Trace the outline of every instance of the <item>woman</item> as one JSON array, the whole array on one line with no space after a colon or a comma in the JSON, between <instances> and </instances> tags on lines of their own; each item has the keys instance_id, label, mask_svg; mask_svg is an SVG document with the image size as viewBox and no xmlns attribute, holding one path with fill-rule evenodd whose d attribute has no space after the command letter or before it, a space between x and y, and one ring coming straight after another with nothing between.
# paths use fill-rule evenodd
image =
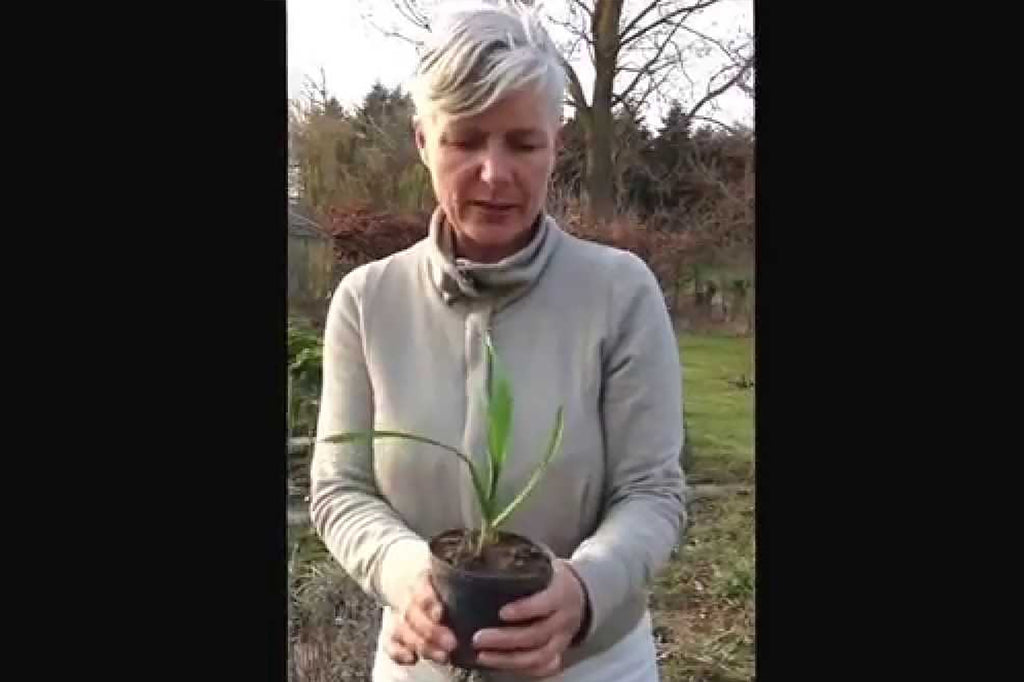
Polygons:
<instances>
[{"instance_id":1,"label":"woman","mask_svg":"<svg viewBox=\"0 0 1024 682\"><path fill-rule=\"evenodd\" d=\"M480 453L486 441L486 417L480 397L486 391L486 359L481 351L482 335L489 332L512 380L515 396L513 447L504 477L510 490L521 486L544 449L557 406L565 406L564 447L533 496L511 519L507 529L543 543L557 555L553 583L542 592L508 606L502 614L506 627L478 632L474 639L481 663L498 671L490 678L513 680L549 676L568 681L651 682L658 676L644 588L677 542L683 510L681 387L678 351L658 284L647 266L632 254L573 238L542 211L555 158L565 79L558 53L535 16L521 7L484 5L458 11L438 24L421 62L413 92L415 140L439 201L426 238L409 249L352 271L339 285L327 319L319 433L397 427ZM407 442L383 440L368 446L318 444L312 467L311 515L316 529L338 562L385 606L373 680L448 680L447 655L456 646L452 633L440 624L441 606L428 580L428 538L444 530L478 525L468 474L459 461Z\"/></svg>"}]
</instances>

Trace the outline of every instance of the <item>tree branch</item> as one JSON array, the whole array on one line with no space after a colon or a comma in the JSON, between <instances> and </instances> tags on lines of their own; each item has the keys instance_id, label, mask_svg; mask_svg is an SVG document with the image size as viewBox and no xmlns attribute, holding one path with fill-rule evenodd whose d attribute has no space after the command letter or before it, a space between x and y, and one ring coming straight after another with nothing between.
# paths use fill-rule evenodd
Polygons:
<instances>
[{"instance_id":1,"label":"tree branch","mask_svg":"<svg viewBox=\"0 0 1024 682\"><path fill-rule=\"evenodd\" d=\"M651 81L643 95L636 99L638 106L647 102L652 93L659 90L669 78L671 76L671 72L664 75L659 81L655 81L652 75ZM620 101L624 103L626 102L625 98L620 98Z\"/></svg>"},{"instance_id":2,"label":"tree branch","mask_svg":"<svg viewBox=\"0 0 1024 682\"><path fill-rule=\"evenodd\" d=\"M681 26L682 29L716 46L727 56L731 59L734 64L740 64L744 59L736 52L724 46L722 42L688 26Z\"/></svg>"},{"instance_id":3,"label":"tree branch","mask_svg":"<svg viewBox=\"0 0 1024 682\"><path fill-rule=\"evenodd\" d=\"M621 73L644 73L648 71L654 73L674 65L670 62L665 61L660 64L654 66L647 69L641 67L623 66L616 67L615 72L616 74Z\"/></svg>"},{"instance_id":4,"label":"tree branch","mask_svg":"<svg viewBox=\"0 0 1024 682\"><path fill-rule=\"evenodd\" d=\"M641 69L635 69L626 67L622 70L637 74L631 83L619 93L613 95L612 106L617 104L626 100L645 75L652 81L661 72L671 67L672 63L666 61L652 67L646 65ZM650 89L648 92L638 100L641 103L646 101L646 97L650 95ZM662 79L661 83L664 83L671 74L666 74L666 77Z\"/></svg>"},{"instance_id":5,"label":"tree branch","mask_svg":"<svg viewBox=\"0 0 1024 682\"><path fill-rule=\"evenodd\" d=\"M567 61L574 59L579 49L581 39L577 36L569 43L565 49L560 49L560 51Z\"/></svg>"},{"instance_id":6,"label":"tree branch","mask_svg":"<svg viewBox=\"0 0 1024 682\"><path fill-rule=\"evenodd\" d=\"M405 35L395 30L390 30L380 27L369 18L365 18L365 21L371 25L375 29L382 34L383 37L390 38L398 38L414 46L420 46L420 42Z\"/></svg>"},{"instance_id":7,"label":"tree branch","mask_svg":"<svg viewBox=\"0 0 1024 682\"><path fill-rule=\"evenodd\" d=\"M704 9L720 2L722 0L708 0L705 2L675 10L665 15L641 29L636 29L630 36L629 31L632 27L634 22L624 31L620 35L620 40L619 47L621 49L660 25L669 22L673 19L681 14L686 13L677 23L681 23L687 19L691 14L699 10Z\"/></svg>"},{"instance_id":8,"label":"tree branch","mask_svg":"<svg viewBox=\"0 0 1024 682\"><path fill-rule=\"evenodd\" d=\"M593 46L593 38L585 27L580 27L574 24L569 20L561 20L548 15L547 19L549 24L560 27L570 34L576 41L583 40Z\"/></svg>"},{"instance_id":9,"label":"tree branch","mask_svg":"<svg viewBox=\"0 0 1024 682\"><path fill-rule=\"evenodd\" d=\"M650 4L635 17L619 34L620 41L651 11L656 8L661 0L653 0Z\"/></svg>"},{"instance_id":10,"label":"tree branch","mask_svg":"<svg viewBox=\"0 0 1024 682\"><path fill-rule=\"evenodd\" d=\"M619 94L619 100L623 101L636 86L645 72L651 70L660 58L667 45L671 43L673 37L681 24L676 24L671 31L661 43L653 57L645 64L640 69L636 76L626 89ZM653 81L653 71L651 74Z\"/></svg>"},{"instance_id":11,"label":"tree branch","mask_svg":"<svg viewBox=\"0 0 1024 682\"><path fill-rule=\"evenodd\" d=\"M721 68L711 76L707 80L707 84L709 88L713 85L716 80L723 74L729 71L729 70L737 67L737 64L727 64Z\"/></svg>"},{"instance_id":12,"label":"tree branch","mask_svg":"<svg viewBox=\"0 0 1024 682\"><path fill-rule=\"evenodd\" d=\"M746 95L751 98L755 98L755 89L747 83L743 82L737 82L736 87L740 89Z\"/></svg>"},{"instance_id":13,"label":"tree branch","mask_svg":"<svg viewBox=\"0 0 1024 682\"><path fill-rule=\"evenodd\" d=\"M739 132L739 129L733 126L728 125L716 119L700 115L692 115L688 117L695 120L700 120L715 124L721 127L730 133L735 134Z\"/></svg>"},{"instance_id":14,"label":"tree branch","mask_svg":"<svg viewBox=\"0 0 1024 682\"><path fill-rule=\"evenodd\" d=\"M593 17L593 13L589 7L581 0L571 0L571 4L574 5L584 13L587 17L591 18Z\"/></svg>"},{"instance_id":15,"label":"tree branch","mask_svg":"<svg viewBox=\"0 0 1024 682\"><path fill-rule=\"evenodd\" d=\"M577 75L571 65L562 56L560 59L568 77L570 94L574 105L578 111L589 114L589 109L587 105L583 90Z\"/></svg>"},{"instance_id":16,"label":"tree branch","mask_svg":"<svg viewBox=\"0 0 1024 682\"><path fill-rule=\"evenodd\" d=\"M746 61L742 66L730 80L720 87L709 91L697 104L692 107L687 115L692 118L696 112L706 104L726 91L739 81L745 73L753 65L753 57L748 57Z\"/></svg>"},{"instance_id":17,"label":"tree branch","mask_svg":"<svg viewBox=\"0 0 1024 682\"><path fill-rule=\"evenodd\" d=\"M429 20L418 8L411 0L391 0L393 7L408 21L416 26L429 31Z\"/></svg>"},{"instance_id":18,"label":"tree branch","mask_svg":"<svg viewBox=\"0 0 1024 682\"><path fill-rule=\"evenodd\" d=\"M403 0L403 2L408 9L410 13L414 18L416 24L429 31L429 21L427 15L419 9L416 3L409 0Z\"/></svg>"}]
</instances>

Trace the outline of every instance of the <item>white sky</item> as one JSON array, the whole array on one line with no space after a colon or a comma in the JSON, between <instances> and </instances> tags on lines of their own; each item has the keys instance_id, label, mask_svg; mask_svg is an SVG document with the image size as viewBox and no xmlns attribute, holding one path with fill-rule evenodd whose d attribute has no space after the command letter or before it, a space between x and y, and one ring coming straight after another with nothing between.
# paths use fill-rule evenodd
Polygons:
<instances>
[{"instance_id":1,"label":"white sky","mask_svg":"<svg viewBox=\"0 0 1024 682\"><path fill-rule=\"evenodd\" d=\"M389 88L401 84L405 89L417 63L413 45L396 38L387 38L361 18L367 3L356 0L287 0L287 42L288 98L296 98L302 91L306 75L318 78L320 67L325 71L328 91L348 108L359 103L377 79ZM730 37L743 28L753 34L753 0L726 0L706 10L688 25L714 36ZM728 124L738 122L753 125L753 102L737 90L733 89L717 99L718 112L705 108L700 112ZM573 63L589 99L593 71L586 56L582 56ZM723 63L711 57L697 65L689 74L698 82L715 71ZM543 7L552 12L568 3L549 0ZM391 3L387 0L372 0L381 12L387 13ZM660 118L660 111L653 111L649 117L656 128ZM377 23L388 24L383 16ZM627 0L626 13L631 5Z\"/></svg>"}]
</instances>

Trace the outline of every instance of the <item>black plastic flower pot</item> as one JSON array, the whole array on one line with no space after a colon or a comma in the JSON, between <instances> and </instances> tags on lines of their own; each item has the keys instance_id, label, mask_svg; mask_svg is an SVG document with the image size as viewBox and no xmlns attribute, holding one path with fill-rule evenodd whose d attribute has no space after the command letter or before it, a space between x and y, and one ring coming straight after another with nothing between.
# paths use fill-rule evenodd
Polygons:
<instances>
[{"instance_id":1,"label":"black plastic flower pot","mask_svg":"<svg viewBox=\"0 0 1024 682\"><path fill-rule=\"evenodd\" d=\"M431 555L431 580L444 606L443 624L452 630L457 640L457 647L449 659L453 665L467 669L486 669L476 662L476 653L472 644L472 637L478 630L505 625L498 613L506 604L529 596L546 588L550 583L553 573L550 555L535 543L524 537L511 533L500 532L496 543L485 555L485 559L473 561L452 560L455 549L468 547L473 533L462 530L451 530L440 534L430 541Z\"/></svg>"}]
</instances>

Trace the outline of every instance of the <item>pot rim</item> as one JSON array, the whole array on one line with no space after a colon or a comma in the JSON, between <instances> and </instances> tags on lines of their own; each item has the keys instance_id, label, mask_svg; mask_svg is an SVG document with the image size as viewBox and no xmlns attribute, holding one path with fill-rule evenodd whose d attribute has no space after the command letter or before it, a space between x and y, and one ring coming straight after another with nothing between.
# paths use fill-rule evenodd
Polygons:
<instances>
[{"instance_id":1,"label":"pot rim","mask_svg":"<svg viewBox=\"0 0 1024 682\"><path fill-rule=\"evenodd\" d=\"M536 574L523 575L507 574L498 574L453 567L437 555L434 550L434 541L438 538L450 533L470 531L474 529L458 528L451 528L435 535L428 542L432 563L441 567L449 574L471 581L484 582L532 582L543 576ZM548 558L546 576L549 582L554 572L554 561L557 557L545 544L523 535L508 531L498 530L499 534L516 538L527 542L538 548Z\"/></svg>"}]
</instances>

